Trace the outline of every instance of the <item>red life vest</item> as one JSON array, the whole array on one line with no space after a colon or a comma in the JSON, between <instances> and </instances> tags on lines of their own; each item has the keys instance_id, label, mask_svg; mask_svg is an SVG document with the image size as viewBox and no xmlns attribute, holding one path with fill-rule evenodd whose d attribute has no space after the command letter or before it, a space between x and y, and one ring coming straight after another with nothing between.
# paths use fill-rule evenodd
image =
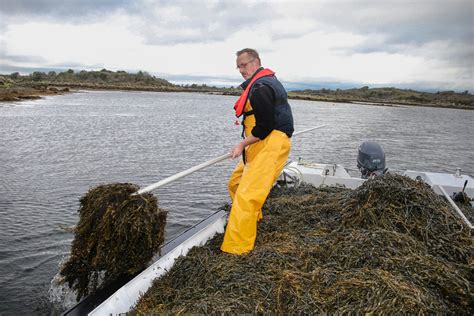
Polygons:
<instances>
[{"instance_id":1,"label":"red life vest","mask_svg":"<svg viewBox=\"0 0 474 316\"><path fill-rule=\"evenodd\" d=\"M244 108L247 100L249 91L250 91L251 87L256 80L262 77L269 76L273 76L275 73L271 70L267 68L265 68L258 72L257 73L252 79L244 91L236 102L234 106L235 113L236 117L240 117L243 113Z\"/></svg>"}]
</instances>

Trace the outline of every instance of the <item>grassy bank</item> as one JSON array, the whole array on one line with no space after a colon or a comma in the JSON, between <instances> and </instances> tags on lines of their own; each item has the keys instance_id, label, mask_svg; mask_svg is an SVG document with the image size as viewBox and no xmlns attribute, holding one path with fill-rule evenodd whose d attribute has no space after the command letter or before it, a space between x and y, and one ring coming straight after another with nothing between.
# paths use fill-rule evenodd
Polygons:
<instances>
[{"instance_id":1,"label":"grassy bank","mask_svg":"<svg viewBox=\"0 0 474 316\"><path fill-rule=\"evenodd\" d=\"M24 85L15 81L4 76L0 76L0 101L18 101L32 99L38 99L43 96L50 95L55 95L70 92L70 89L67 87L57 87L49 85L40 85L34 86Z\"/></svg>"},{"instance_id":2,"label":"grassy bank","mask_svg":"<svg viewBox=\"0 0 474 316\"><path fill-rule=\"evenodd\" d=\"M313 90L291 91L288 97L296 99L331 102L358 103L365 103L377 105L384 105L388 106L395 105L402 105L425 106L454 108L469 109L474 109L474 96L467 91L461 93L457 93L453 91L442 91L434 93L422 92L411 90L392 88L375 88L363 87L359 89L335 90L327 89Z\"/></svg>"}]
</instances>

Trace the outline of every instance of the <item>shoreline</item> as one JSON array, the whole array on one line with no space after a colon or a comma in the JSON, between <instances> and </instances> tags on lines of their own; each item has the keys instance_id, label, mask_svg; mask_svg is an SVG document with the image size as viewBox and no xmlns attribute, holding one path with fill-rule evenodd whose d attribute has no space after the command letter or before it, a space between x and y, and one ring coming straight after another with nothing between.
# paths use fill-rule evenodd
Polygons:
<instances>
[{"instance_id":1,"label":"shoreline","mask_svg":"<svg viewBox=\"0 0 474 316\"><path fill-rule=\"evenodd\" d=\"M35 100L40 99L45 96L60 95L73 92L67 87L63 87L49 86L43 89L37 89L26 87L15 87L0 89L0 102L15 102L29 100Z\"/></svg>"},{"instance_id":2,"label":"shoreline","mask_svg":"<svg viewBox=\"0 0 474 316\"><path fill-rule=\"evenodd\" d=\"M474 107L465 106L463 105L441 104L429 104L419 103L405 102L383 101L364 100L354 99L327 99L315 97L289 96L289 99L297 100L314 101L332 103L344 103L366 105L378 106L393 107L410 107L414 106L425 107L431 107L440 108L453 109L474 110Z\"/></svg>"},{"instance_id":3,"label":"shoreline","mask_svg":"<svg viewBox=\"0 0 474 316\"><path fill-rule=\"evenodd\" d=\"M0 89L0 102L5 103L40 99L45 96L62 95L68 93L75 93L81 90L88 91L133 91L156 92L183 92L202 93L214 95L240 96L238 92L221 91L210 89L187 88L174 86L163 86L159 87L153 86L135 87L118 85L114 86L98 86L86 84L52 84L50 85L42 85L39 87L30 87L20 86ZM292 94L291 90L288 94L288 100L296 100L311 101L333 103L342 103L368 105L376 106L397 107L417 106L426 107L431 107L453 109L474 110L474 107L461 105L445 104L430 104L407 102L381 101L353 99L335 99L312 96L304 96Z\"/></svg>"}]
</instances>

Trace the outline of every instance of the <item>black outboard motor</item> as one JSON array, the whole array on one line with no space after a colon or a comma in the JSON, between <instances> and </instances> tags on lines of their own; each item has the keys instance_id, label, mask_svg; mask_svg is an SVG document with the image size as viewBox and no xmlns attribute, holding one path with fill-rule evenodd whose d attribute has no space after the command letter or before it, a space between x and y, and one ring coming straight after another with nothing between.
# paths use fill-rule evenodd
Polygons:
<instances>
[{"instance_id":1,"label":"black outboard motor","mask_svg":"<svg viewBox=\"0 0 474 316\"><path fill-rule=\"evenodd\" d=\"M361 178L366 179L373 175L380 175L386 172L385 165L385 153L383 149L379 144L374 142L366 141L361 144L358 149L357 166L361 172Z\"/></svg>"}]
</instances>

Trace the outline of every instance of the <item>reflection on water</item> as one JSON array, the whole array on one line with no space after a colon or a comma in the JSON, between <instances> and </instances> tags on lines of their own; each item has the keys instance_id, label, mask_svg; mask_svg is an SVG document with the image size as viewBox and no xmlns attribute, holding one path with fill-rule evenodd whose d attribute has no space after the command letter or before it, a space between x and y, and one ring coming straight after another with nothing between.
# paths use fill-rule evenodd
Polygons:
<instances>
[{"instance_id":1,"label":"reflection on water","mask_svg":"<svg viewBox=\"0 0 474 316\"><path fill-rule=\"evenodd\" d=\"M0 259L0 314L49 313L54 307L46 300L50 282L58 271L58 264L68 252L73 236L61 229L60 225L74 225L77 221L78 200L89 188L101 183L130 182L144 186L227 152L233 143L239 141L240 127L235 126L232 106L237 97L182 93L112 92L84 92L13 104L0 105ZM291 101L297 131L325 123L328 127L294 137L291 158L302 157L309 161L341 164L355 169L357 148L363 141L370 140L380 143L385 148L388 167L395 170L411 169L428 171L454 172L457 166L470 175L474 174L473 155L474 111L408 107L385 107L300 101ZM155 191L160 207L168 209L167 239L172 237L207 216L228 201L226 183L236 161L226 161L208 168Z\"/></svg>"}]
</instances>

